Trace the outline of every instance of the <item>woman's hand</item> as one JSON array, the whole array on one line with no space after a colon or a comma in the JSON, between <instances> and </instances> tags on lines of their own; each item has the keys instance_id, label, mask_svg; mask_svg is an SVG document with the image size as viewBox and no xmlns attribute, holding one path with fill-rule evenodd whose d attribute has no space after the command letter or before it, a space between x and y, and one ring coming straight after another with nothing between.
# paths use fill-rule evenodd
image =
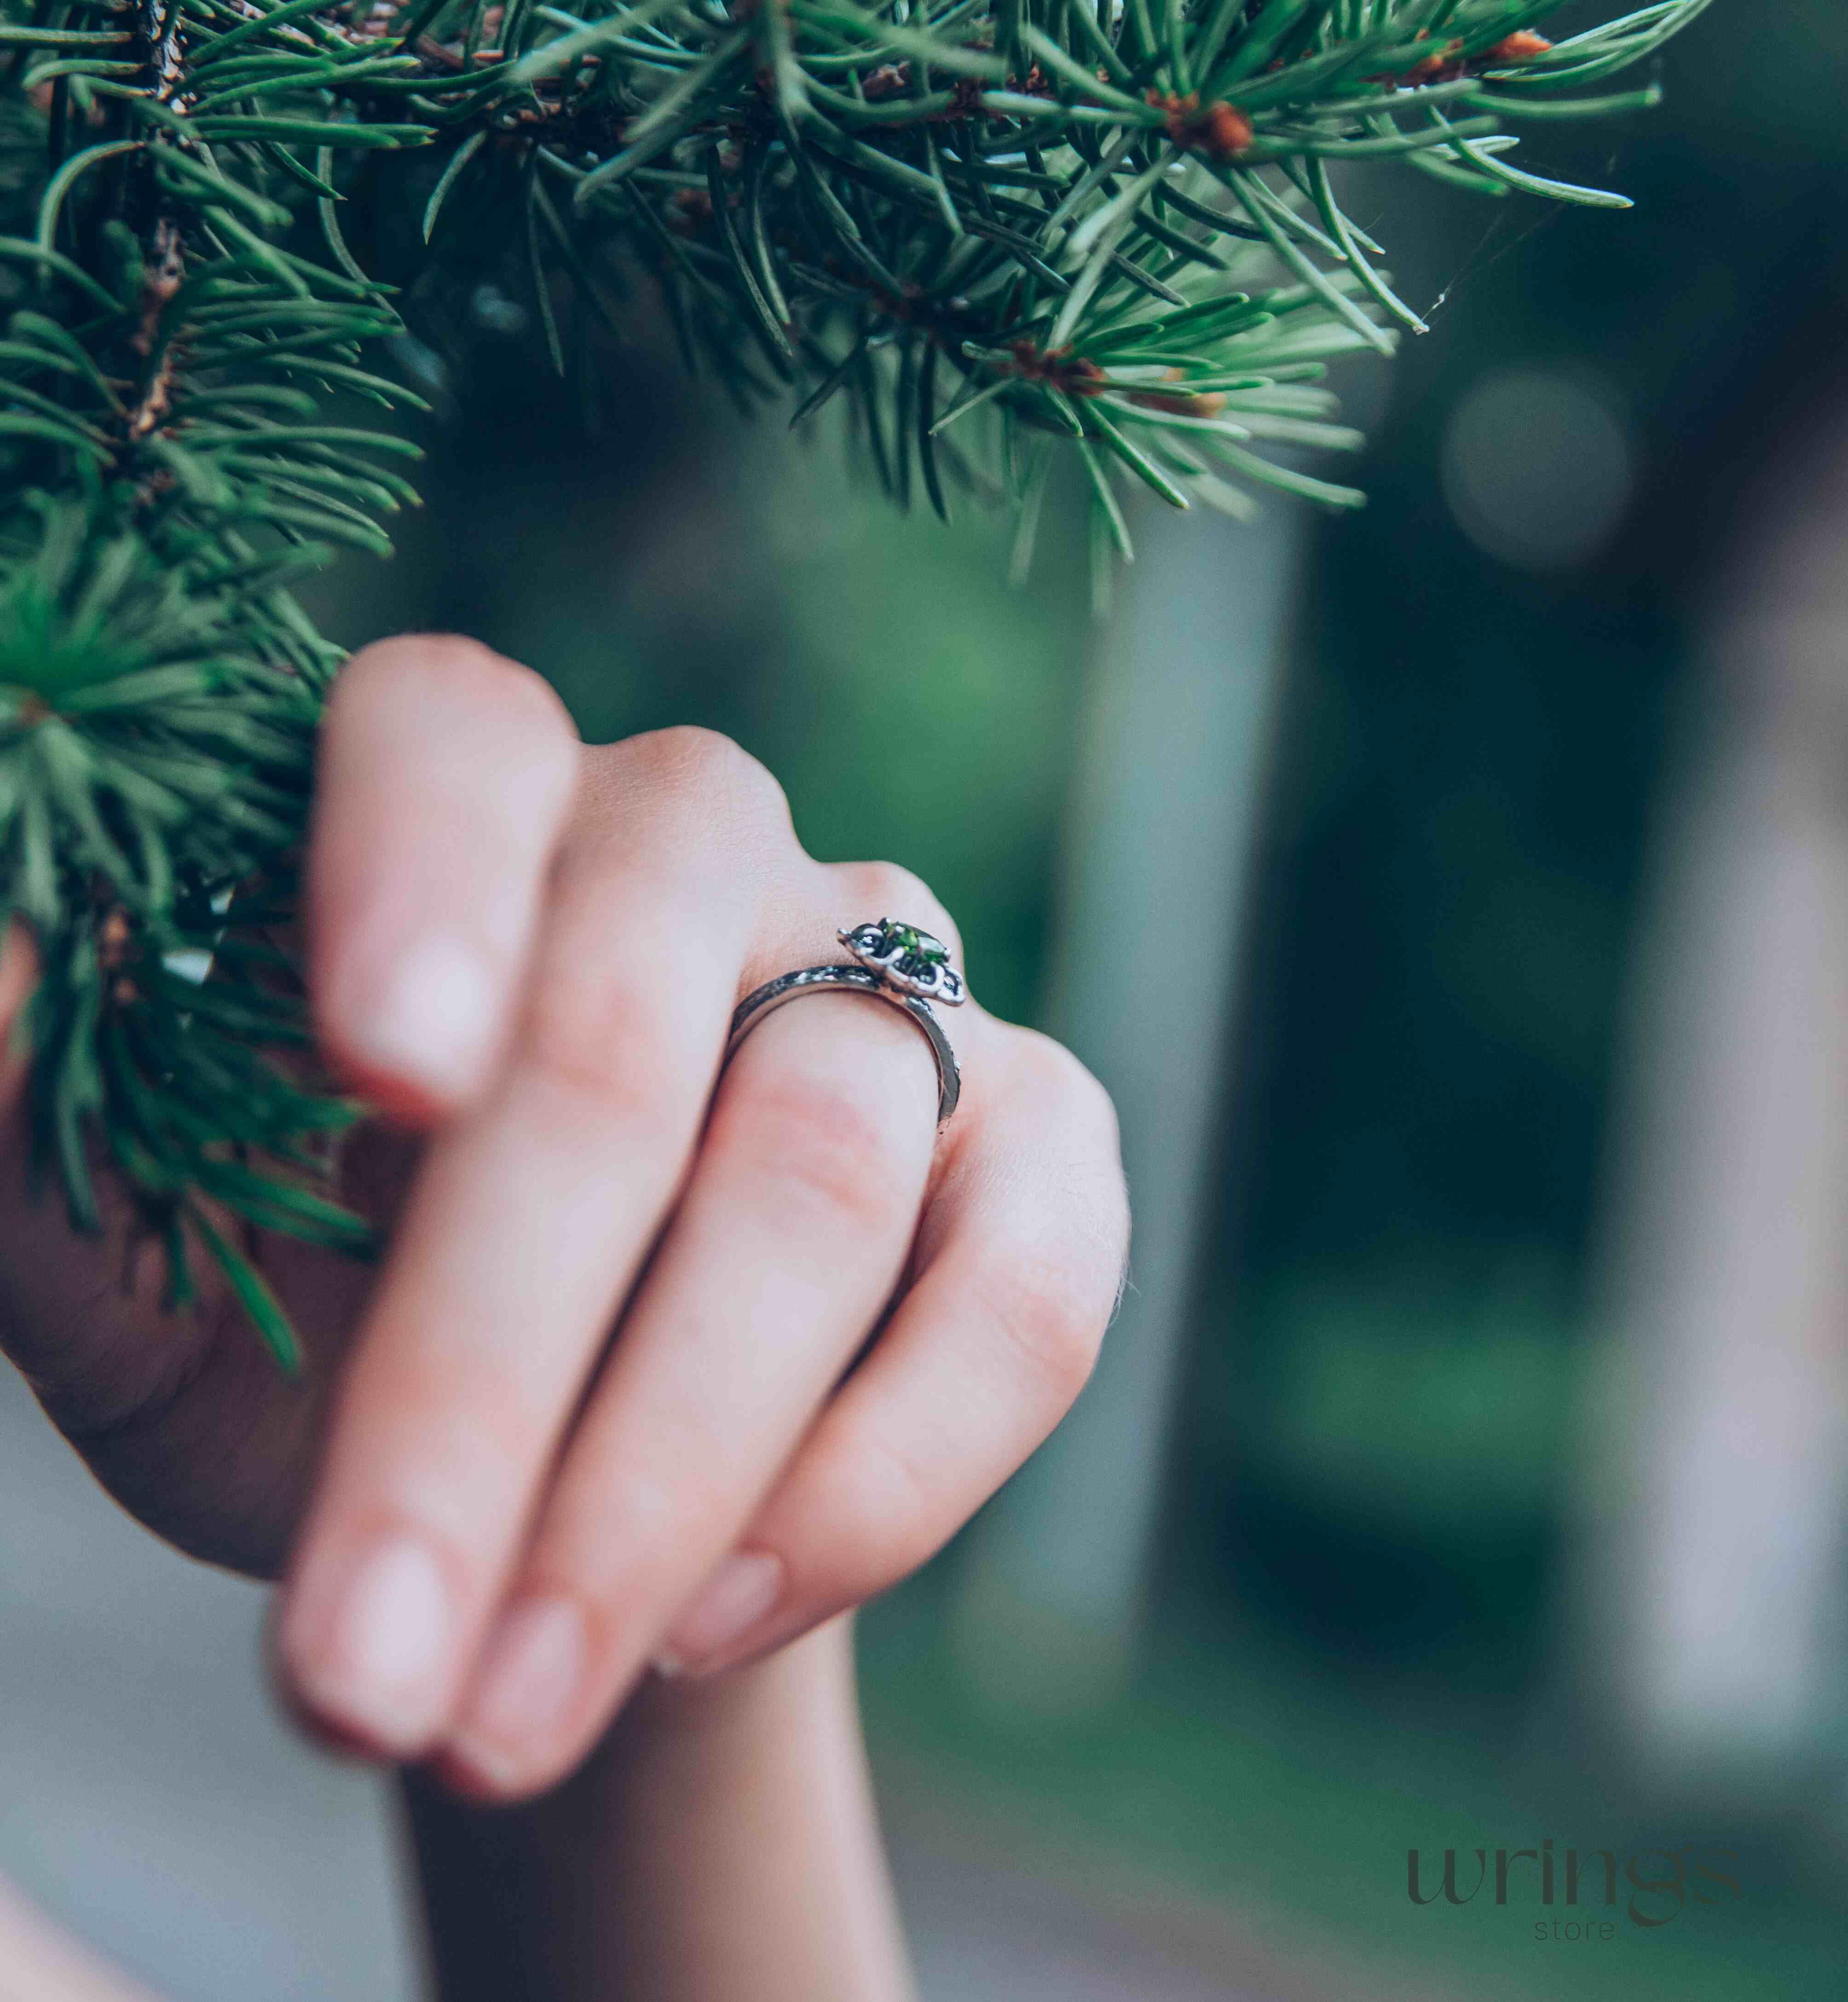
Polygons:
<instances>
[{"instance_id":1,"label":"woman's hand","mask_svg":"<svg viewBox=\"0 0 1848 2002\"><path fill-rule=\"evenodd\" d=\"M273 1236L256 1242L309 1345L306 1383L285 1383L221 1303L188 1324L155 1310L154 1257L117 1219L130 1286L47 1206L21 1208L18 1162L0 1163L0 1320L7 1345L103 1479L155 1526L202 1554L268 1571L293 1543L276 1636L284 1685L320 1727L381 1756L424 1756L465 1791L504 1800L546 1787L581 1759L647 1666L697 1675L759 1655L893 1583L933 1553L1044 1439L1084 1382L1114 1303L1125 1254L1127 1212L1108 1100L1065 1052L970 1004L944 1016L964 1077L961 1109L939 1135L931 1050L898 1009L859 996L814 995L764 1020L720 1075L729 1016L745 992L783 971L841 958L836 928L886 916L954 938L950 920L917 880L888 864L819 864L802 852L775 780L727 739L681 729L587 750L539 678L463 640L419 637L367 648L336 685L325 727L307 909L313 1010L325 1048L354 1083L425 1145L362 1135L347 1163L348 1195L394 1223L389 1257L376 1275ZM22 999L30 972L19 940L0 969L0 1024Z\"/></svg>"}]
</instances>

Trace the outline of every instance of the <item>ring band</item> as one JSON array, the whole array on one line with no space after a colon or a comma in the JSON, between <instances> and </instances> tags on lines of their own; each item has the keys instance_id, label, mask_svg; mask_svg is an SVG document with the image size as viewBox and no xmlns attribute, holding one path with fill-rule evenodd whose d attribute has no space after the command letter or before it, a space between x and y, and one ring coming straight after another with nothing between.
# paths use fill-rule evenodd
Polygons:
<instances>
[{"instance_id":1,"label":"ring band","mask_svg":"<svg viewBox=\"0 0 1848 2002\"><path fill-rule=\"evenodd\" d=\"M966 999L967 989L940 942L915 928L883 920L839 932L841 940L856 956L853 963L818 965L786 973L761 985L744 998L733 1014L724 1059L727 1064L745 1036L771 1012L807 993L834 991L870 994L902 1010L920 1028L931 1047L939 1079L938 1126L951 1118L960 1098L961 1075L955 1052L926 995L954 1007Z\"/></svg>"}]
</instances>

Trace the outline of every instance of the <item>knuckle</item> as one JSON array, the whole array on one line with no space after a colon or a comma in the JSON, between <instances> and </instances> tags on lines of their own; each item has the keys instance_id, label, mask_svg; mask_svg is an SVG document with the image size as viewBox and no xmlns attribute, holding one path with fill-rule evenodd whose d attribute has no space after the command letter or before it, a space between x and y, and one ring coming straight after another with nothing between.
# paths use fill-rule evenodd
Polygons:
<instances>
[{"instance_id":1,"label":"knuckle","mask_svg":"<svg viewBox=\"0 0 1848 2002\"><path fill-rule=\"evenodd\" d=\"M330 706L400 688L415 698L431 682L493 710L497 720L528 723L536 729L574 741L575 732L563 702L542 675L465 635L425 633L402 636L374 643L354 654L341 671L330 699Z\"/></svg>"},{"instance_id":2,"label":"knuckle","mask_svg":"<svg viewBox=\"0 0 1848 2002\"><path fill-rule=\"evenodd\" d=\"M234 1301L214 1292L178 1341L152 1344L145 1356L125 1343L114 1343L77 1369L39 1370L30 1366L36 1356L19 1355L12 1340L5 1344L48 1418L68 1440L88 1458L140 1445L159 1432L224 1353L226 1341L241 1335ZM73 1312L50 1321L43 1346L82 1355L86 1326L103 1318L110 1304L100 1285L81 1299Z\"/></svg>"},{"instance_id":3,"label":"knuckle","mask_svg":"<svg viewBox=\"0 0 1848 2002\"><path fill-rule=\"evenodd\" d=\"M452 636L419 635L378 643L353 657L333 685L323 724L326 741L349 768L367 773L375 788L400 770L398 762L387 763L382 746L418 747L403 773L406 783L465 807L474 816L504 824L511 839L526 844L542 838L576 793L582 747L563 700L541 675L472 640Z\"/></svg>"},{"instance_id":4,"label":"knuckle","mask_svg":"<svg viewBox=\"0 0 1848 2002\"><path fill-rule=\"evenodd\" d=\"M978 1296L1031 1383L1044 1392L1048 1403L1062 1412L1076 1400L1092 1374L1101 1345L1113 1299L1074 1259L1048 1250L1020 1257L992 1266L978 1282Z\"/></svg>"},{"instance_id":5,"label":"knuckle","mask_svg":"<svg viewBox=\"0 0 1848 2002\"><path fill-rule=\"evenodd\" d=\"M521 1062L528 1072L574 1098L588 1100L604 1114L650 1132L669 1124L675 1098L672 1084L685 1067L675 1020L651 989L616 971L599 975L581 968L569 978L540 980L528 1003L521 1036Z\"/></svg>"},{"instance_id":6,"label":"knuckle","mask_svg":"<svg viewBox=\"0 0 1848 2002\"><path fill-rule=\"evenodd\" d=\"M941 1484L898 1440L880 1434L866 1434L811 1470L800 1491L800 1522L797 1534L786 1539L799 1557L801 1589L811 1597L838 1606L859 1602L886 1589L927 1561L950 1532L939 1490Z\"/></svg>"},{"instance_id":7,"label":"knuckle","mask_svg":"<svg viewBox=\"0 0 1848 2002\"><path fill-rule=\"evenodd\" d=\"M1008 1025L1006 1031L1014 1070L1023 1086L1034 1093L1048 1107L1042 1120L1067 1135L1102 1149L1114 1162L1120 1152L1119 1121L1109 1091L1083 1062L1062 1043L1037 1030Z\"/></svg>"},{"instance_id":8,"label":"knuckle","mask_svg":"<svg viewBox=\"0 0 1848 2002\"><path fill-rule=\"evenodd\" d=\"M943 1512L941 1472L925 1463L912 1442L894 1435L868 1439L846 1496L856 1512L834 1519L855 1526L849 1545L852 1573L860 1582L860 1596L881 1588L919 1567L937 1549L949 1527L939 1521Z\"/></svg>"},{"instance_id":9,"label":"knuckle","mask_svg":"<svg viewBox=\"0 0 1848 2002\"><path fill-rule=\"evenodd\" d=\"M845 1083L794 1070L759 1085L738 1111L727 1137L755 1170L752 1180L769 1191L779 1207L813 1208L826 1223L870 1235L887 1235L902 1226L917 1198L893 1149L891 1137L874 1109Z\"/></svg>"},{"instance_id":10,"label":"knuckle","mask_svg":"<svg viewBox=\"0 0 1848 2002\"><path fill-rule=\"evenodd\" d=\"M1025 1093L1036 1148L1055 1157L1067 1217L1081 1219L1087 1257L1073 1268L1080 1282L1087 1272L1099 1277L1096 1291L1104 1303L1098 1335L1113 1314L1126 1274L1131 1223L1128 1188L1122 1163L1118 1117L1109 1091L1081 1060L1061 1043L1036 1031L1009 1027L1015 1084Z\"/></svg>"},{"instance_id":11,"label":"knuckle","mask_svg":"<svg viewBox=\"0 0 1848 2002\"><path fill-rule=\"evenodd\" d=\"M650 766L661 784L692 798L704 821L717 816L723 823L786 825L790 822L790 807L780 783L763 763L730 737L700 725L676 725L631 741L630 751Z\"/></svg>"},{"instance_id":12,"label":"knuckle","mask_svg":"<svg viewBox=\"0 0 1848 2002\"><path fill-rule=\"evenodd\" d=\"M514 716L560 736L575 740L575 732L565 704L551 685L538 672L472 640L449 642L453 650L445 663L444 671L455 680L466 680L493 705L498 720Z\"/></svg>"}]
</instances>

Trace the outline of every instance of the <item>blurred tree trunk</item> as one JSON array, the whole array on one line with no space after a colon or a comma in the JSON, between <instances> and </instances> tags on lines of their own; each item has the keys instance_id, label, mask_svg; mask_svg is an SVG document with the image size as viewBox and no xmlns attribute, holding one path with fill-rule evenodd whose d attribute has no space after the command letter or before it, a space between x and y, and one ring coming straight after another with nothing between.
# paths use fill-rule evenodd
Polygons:
<instances>
[{"instance_id":1,"label":"blurred tree trunk","mask_svg":"<svg viewBox=\"0 0 1848 2002\"><path fill-rule=\"evenodd\" d=\"M1667 827L1654 908L1639 958L1612 1238L1615 1342L1594 1418L1598 1495L1580 1603L1591 1673L1639 1763L1754 1794L1803 1770L1839 1717L1848 1617L1848 454L1839 421L1827 456L1809 469L1780 456L1780 488L1757 521L1710 649L1718 671L1703 750Z\"/></svg>"},{"instance_id":2,"label":"blurred tree trunk","mask_svg":"<svg viewBox=\"0 0 1848 2002\"><path fill-rule=\"evenodd\" d=\"M1248 890L1306 535L1304 511L1276 503L1256 525L1159 519L1149 509L1137 522L1138 556L1093 657L1082 744L1066 815L1064 874L1046 1025L1087 1062L1115 1096L1135 1218L1128 1286L1096 1373L1070 1419L977 1527L963 1582L958 1641L971 1675L992 1699L1009 1704L1082 1706L1113 1694L1132 1665L1161 1504L1170 1409L1184 1345L1226 1056L1233 1037Z\"/></svg>"}]
</instances>

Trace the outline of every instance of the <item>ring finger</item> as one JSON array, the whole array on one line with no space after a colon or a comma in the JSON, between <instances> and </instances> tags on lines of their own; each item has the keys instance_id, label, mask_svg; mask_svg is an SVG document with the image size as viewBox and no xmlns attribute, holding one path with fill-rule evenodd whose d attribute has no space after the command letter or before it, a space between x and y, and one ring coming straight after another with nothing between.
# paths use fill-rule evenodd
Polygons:
<instances>
[{"instance_id":1,"label":"ring finger","mask_svg":"<svg viewBox=\"0 0 1848 2002\"><path fill-rule=\"evenodd\" d=\"M817 994L769 1019L746 1040L722 1080L692 1179L581 1421L445 1749L450 1774L474 1791L504 1796L530 1791L561 1774L586 1750L688 1599L737 1539L886 1304L906 1261L929 1168L936 1125L936 1079L930 1049L915 1026L884 1002L857 995ZM746 1560L729 1573L728 1586L747 1611L779 1591L774 1561ZM777 972L825 957L830 926L782 953Z\"/></svg>"}]
</instances>

